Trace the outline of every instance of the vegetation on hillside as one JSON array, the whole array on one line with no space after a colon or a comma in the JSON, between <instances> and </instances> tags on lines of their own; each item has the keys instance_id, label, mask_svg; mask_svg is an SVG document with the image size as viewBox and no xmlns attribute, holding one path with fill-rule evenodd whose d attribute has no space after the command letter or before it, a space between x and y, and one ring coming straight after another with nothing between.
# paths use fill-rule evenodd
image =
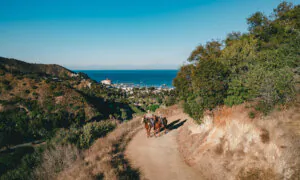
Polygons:
<instances>
[{"instance_id":1,"label":"vegetation on hillside","mask_svg":"<svg viewBox=\"0 0 300 180\"><path fill-rule=\"evenodd\" d=\"M0 57L0 170L0 179L31 179L39 172L32 171L42 164L46 164L45 154L50 152L55 160L55 155L70 150L74 151L74 161L79 158L81 150L89 148L97 138L104 136L115 128L117 124L149 109L153 110L162 105L170 105L175 102L170 98L172 93L168 91L159 93L154 93L154 89L136 89L131 93L126 92L119 89L111 88L107 87L92 80L84 73L76 73L57 65L30 64L17 60L4 58ZM68 166L62 165L57 167L56 174ZM36 146L34 142L47 142Z\"/></svg>"},{"instance_id":2,"label":"vegetation on hillside","mask_svg":"<svg viewBox=\"0 0 300 180\"><path fill-rule=\"evenodd\" d=\"M210 110L219 105L224 104L230 106L240 104L246 101L250 101L255 100L259 102L258 108L263 112L268 113L276 104L284 104L291 103L295 99L296 93L297 78L300 72L299 66L300 60L300 5L293 5L287 2L282 2L274 10L271 16L267 16L261 12L257 12L246 19L249 26L249 32L243 34L239 32L230 33L225 40L221 41L212 40L204 45L197 46L188 59L189 64L182 66L178 74L173 83L179 96L184 102L183 106L186 113L200 122L205 110Z\"/></svg>"}]
</instances>

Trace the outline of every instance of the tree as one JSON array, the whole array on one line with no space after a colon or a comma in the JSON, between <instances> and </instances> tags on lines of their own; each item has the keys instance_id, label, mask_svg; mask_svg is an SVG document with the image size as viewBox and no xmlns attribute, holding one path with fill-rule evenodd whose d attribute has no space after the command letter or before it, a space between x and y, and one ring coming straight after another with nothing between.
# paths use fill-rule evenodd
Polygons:
<instances>
[{"instance_id":1,"label":"tree","mask_svg":"<svg viewBox=\"0 0 300 180\"><path fill-rule=\"evenodd\" d=\"M230 46L232 43L232 41L235 41L240 39L242 35L241 32L231 32L233 33L229 33L226 38L225 43L226 46Z\"/></svg>"},{"instance_id":2,"label":"tree","mask_svg":"<svg viewBox=\"0 0 300 180\"><path fill-rule=\"evenodd\" d=\"M248 18L247 19L247 23L249 26L249 31L253 33L258 33L262 31L263 26L267 25L268 23L268 18L261 12L257 12L255 13Z\"/></svg>"},{"instance_id":3,"label":"tree","mask_svg":"<svg viewBox=\"0 0 300 180\"><path fill-rule=\"evenodd\" d=\"M221 54L221 50L222 44L218 41L212 40L214 41L207 42L205 46L204 45L200 45L196 47L196 48L191 54L188 58L188 61L191 62L197 62L203 60L209 60L218 58Z\"/></svg>"},{"instance_id":4,"label":"tree","mask_svg":"<svg viewBox=\"0 0 300 180\"><path fill-rule=\"evenodd\" d=\"M210 109L215 107L218 105L223 103L223 99L226 94L227 88L227 82L226 82L228 75L228 71L226 67L221 63L220 62L211 60L212 61L202 61L197 65L196 69L193 73L193 80L192 85L194 94L198 95L201 99L201 103L203 107L203 108L207 108Z\"/></svg>"},{"instance_id":5,"label":"tree","mask_svg":"<svg viewBox=\"0 0 300 180\"><path fill-rule=\"evenodd\" d=\"M195 66L191 64L192 65L186 65L181 67L180 70L177 75L175 79L174 77L173 84L176 88L177 94L183 99L184 99L189 96L189 93L192 92L192 72L194 71L195 67Z\"/></svg>"},{"instance_id":6,"label":"tree","mask_svg":"<svg viewBox=\"0 0 300 180\"><path fill-rule=\"evenodd\" d=\"M286 13L292 9L293 5L293 4L289 2L284 1L278 5L277 8L276 7L273 11L275 15L276 18L282 18Z\"/></svg>"}]
</instances>

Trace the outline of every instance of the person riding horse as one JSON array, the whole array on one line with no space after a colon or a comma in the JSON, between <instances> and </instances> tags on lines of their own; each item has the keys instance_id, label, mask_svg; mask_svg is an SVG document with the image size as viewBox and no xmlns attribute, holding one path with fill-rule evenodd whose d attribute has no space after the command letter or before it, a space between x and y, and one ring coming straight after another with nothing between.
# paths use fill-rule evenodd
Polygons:
<instances>
[{"instance_id":1,"label":"person riding horse","mask_svg":"<svg viewBox=\"0 0 300 180\"><path fill-rule=\"evenodd\" d=\"M149 111L148 109L147 114L145 114L145 119L146 117L149 121L152 127L153 127L155 122L155 118L154 114L150 112L150 109Z\"/></svg>"},{"instance_id":2,"label":"person riding horse","mask_svg":"<svg viewBox=\"0 0 300 180\"><path fill-rule=\"evenodd\" d=\"M167 121L166 117L165 117L160 114L158 115L160 116L156 116L156 120L154 129L155 131L155 137L158 132L160 137L160 132L161 128L163 128L166 135L167 131Z\"/></svg>"},{"instance_id":3,"label":"person riding horse","mask_svg":"<svg viewBox=\"0 0 300 180\"><path fill-rule=\"evenodd\" d=\"M156 135L158 132L160 137L160 129L163 128L166 134L167 132L167 121L166 117L164 117L160 114L161 115L157 116L153 114L148 110L147 112L142 119L142 123L144 123L147 134L147 137L150 137L151 130L153 127L154 133L155 138L156 136Z\"/></svg>"},{"instance_id":4,"label":"person riding horse","mask_svg":"<svg viewBox=\"0 0 300 180\"><path fill-rule=\"evenodd\" d=\"M147 133L147 137L150 137L150 132L152 128L154 128L155 123L155 119L156 119L155 115L150 112L150 111L149 109L142 119L142 123L146 124L145 125L145 128Z\"/></svg>"}]
</instances>

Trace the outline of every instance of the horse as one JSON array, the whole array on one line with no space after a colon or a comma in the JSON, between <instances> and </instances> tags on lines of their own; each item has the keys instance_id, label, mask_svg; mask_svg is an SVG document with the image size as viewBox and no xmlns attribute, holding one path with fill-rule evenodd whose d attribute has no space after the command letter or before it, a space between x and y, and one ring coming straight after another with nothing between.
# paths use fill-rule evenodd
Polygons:
<instances>
[{"instance_id":1,"label":"horse","mask_svg":"<svg viewBox=\"0 0 300 180\"><path fill-rule=\"evenodd\" d=\"M160 136L160 132L161 128L164 128L165 135L167 132L167 121L166 117L159 116L155 116L154 131L155 138L158 131L159 132L159 136Z\"/></svg>"},{"instance_id":2,"label":"horse","mask_svg":"<svg viewBox=\"0 0 300 180\"><path fill-rule=\"evenodd\" d=\"M150 136L150 135L152 127L154 127L155 117L153 120L154 121L152 124L151 122L151 118L148 118L144 116L142 119L142 121L144 124L144 125L148 139Z\"/></svg>"}]
</instances>

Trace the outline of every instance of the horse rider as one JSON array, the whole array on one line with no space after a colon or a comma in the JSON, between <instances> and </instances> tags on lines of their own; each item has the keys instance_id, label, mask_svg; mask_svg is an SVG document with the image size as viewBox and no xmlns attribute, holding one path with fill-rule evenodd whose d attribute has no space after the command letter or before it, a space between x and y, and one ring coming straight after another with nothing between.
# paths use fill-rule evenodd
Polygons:
<instances>
[{"instance_id":1,"label":"horse rider","mask_svg":"<svg viewBox=\"0 0 300 180\"><path fill-rule=\"evenodd\" d=\"M164 118L160 112L158 115L158 117L159 119L162 124L163 124L163 118Z\"/></svg>"},{"instance_id":2,"label":"horse rider","mask_svg":"<svg viewBox=\"0 0 300 180\"><path fill-rule=\"evenodd\" d=\"M145 113L144 118L149 120L151 125L152 125L153 128L154 126L154 118L155 118L153 113L149 112L151 111L149 109L146 114Z\"/></svg>"}]
</instances>

